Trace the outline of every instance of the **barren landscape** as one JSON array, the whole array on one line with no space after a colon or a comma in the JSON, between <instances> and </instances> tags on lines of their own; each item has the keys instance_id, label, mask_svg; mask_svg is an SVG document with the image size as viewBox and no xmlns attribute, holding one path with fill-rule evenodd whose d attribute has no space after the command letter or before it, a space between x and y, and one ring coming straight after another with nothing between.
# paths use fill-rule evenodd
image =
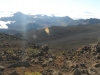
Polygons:
<instances>
[{"instance_id":1,"label":"barren landscape","mask_svg":"<svg viewBox=\"0 0 100 75\"><path fill-rule=\"evenodd\" d=\"M41 46L39 46L20 37L17 37L13 35L9 35L4 33L0 33L0 42L1 40L0 47L0 75L99 75L100 73L100 44L99 42L82 46L79 46L81 47L77 49L73 49L67 50L66 48L64 49L50 48L49 45L45 44Z\"/></svg>"},{"instance_id":2,"label":"barren landscape","mask_svg":"<svg viewBox=\"0 0 100 75\"><path fill-rule=\"evenodd\" d=\"M60 17L54 16L40 15L42 14L32 15L27 15L21 12L17 12L12 15L14 16L5 17L1 17L0 20L1 25L0 27L2 27L2 24L6 23L7 20L9 23L5 25L9 28L5 29L0 29L0 75L100 75L100 28L100 19L95 18L85 19L81 19L77 20L73 19L68 16Z\"/></svg>"}]
</instances>

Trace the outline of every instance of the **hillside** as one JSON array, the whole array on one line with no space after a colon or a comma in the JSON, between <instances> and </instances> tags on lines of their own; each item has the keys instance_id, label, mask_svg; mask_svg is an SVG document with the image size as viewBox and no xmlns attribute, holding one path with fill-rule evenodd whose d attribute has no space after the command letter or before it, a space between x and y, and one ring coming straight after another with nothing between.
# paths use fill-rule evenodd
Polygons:
<instances>
[{"instance_id":1,"label":"hillside","mask_svg":"<svg viewBox=\"0 0 100 75\"><path fill-rule=\"evenodd\" d=\"M73 45L73 47L76 46L74 47L79 47L80 44L80 46L83 45L96 42L100 40L100 32L99 28L100 30L100 25L96 25L92 24L94 25L86 25L70 26L63 27L59 26L55 26L49 27L50 32L50 36L48 36L48 35L45 31L45 29L42 29L34 31L27 32L26 35L27 39L29 39L29 40L34 42L38 44L41 44L46 43L52 45L50 46L62 47L66 47L67 49L67 46L70 47L68 46ZM33 35L34 37L34 35L38 37L34 39Z\"/></svg>"},{"instance_id":2,"label":"hillside","mask_svg":"<svg viewBox=\"0 0 100 75\"><path fill-rule=\"evenodd\" d=\"M37 45L33 43L21 38L22 37L15 37L14 35L10 35L2 33L0 33L0 41L1 39L0 48L0 75L35 75L33 74L38 75L98 75L100 74L99 69L100 71L100 44L99 42L91 44L86 45L81 47L81 46L77 49L70 49L72 50L64 49L56 49L55 47L51 48L50 49L50 45L48 46L47 44L40 46ZM73 45L69 46L72 47Z\"/></svg>"},{"instance_id":3,"label":"hillside","mask_svg":"<svg viewBox=\"0 0 100 75\"><path fill-rule=\"evenodd\" d=\"M87 44L96 42L100 40L100 33L99 35L100 29L100 19L91 18L89 19L84 19L74 20L71 18L67 16L64 17L50 16L40 14L36 15L27 15L20 12L16 12L18 13L14 13L12 17L4 17L0 18L1 21L12 21L10 24L7 24L8 28L9 29L0 29L0 32L4 32L8 34L14 34L16 36L23 36L30 41L35 42L35 43L40 45L43 44L47 43L48 44L52 47L61 48L66 48L70 49L71 48L75 48L75 49L79 47L80 46L85 45ZM49 28L50 32L49 34L51 35L47 36L49 35L45 32L45 28ZM72 45L73 45L73 47L69 47ZM14 21L16 22L12 23Z\"/></svg>"}]
</instances>

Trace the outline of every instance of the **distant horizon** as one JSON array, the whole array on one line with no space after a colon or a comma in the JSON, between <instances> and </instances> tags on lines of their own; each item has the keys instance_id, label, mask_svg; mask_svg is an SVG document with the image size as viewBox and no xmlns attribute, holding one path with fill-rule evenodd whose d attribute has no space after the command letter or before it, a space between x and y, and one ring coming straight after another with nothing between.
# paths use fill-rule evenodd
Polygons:
<instances>
[{"instance_id":1,"label":"distant horizon","mask_svg":"<svg viewBox=\"0 0 100 75\"><path fill-rule=\"evenodd\" d=\"M100 17L71 17L70 15L67 15L67 14L66 15L57 15L57 14L42 14L42 13L37 13L37 14L34 13L24 13L24 12L21 13L25 14L25 15L47 15L48 16L64 17L67 16L73 19L76 20L76 19L79 20L79 19L90 19L90 18L97 18L97 19L100 19ZM0 19L1 17L9 17L12 16L12 14L17 13L17 12L21 12L21 11L17 11L12 13L9 13L9 15L2 15L2 16L0 15ZM1 14L1 13L0 14Z\"/></svg>"},{"instance_id":2,"label":"distant horizon","mask_svg":"<svg viewBox=\"0 0 100 75\"><path fill-rule=\"evenodd\" d=\"M51 17L55 16L53 17L66 17L67 16L73 19L74 20L87 19L95 18L96 19L100 19L100 18L91 17L87 18L73 18L67 15L62 16L54 14L49 15L47 14L34 14L30 13L32 14L28 13L30 14L26 14L20 11L16 11L18 12L15 12L11 14L8 16L4 16L0 17L0 18L7 17L12 17L14 13L20 12L26 15L32 15L30 16L39 15L43 16L41 15L45 16L46 15Z\"/></svg>"},{"instance_id":3,"label":"distant horizon","mask_svg":"<svg viewBox=\"0 0 100 75\"><path fill-rule=\"evenodd\" d=\"M91 19L100 19L100 18L92 18L94 17L88 18L83 19L85 18L78 18L74 19L67 15L65 16L59 16L52 14L53 15L41 14L27 14L23 13L19 11L17 12L16 13L26 14L25 15L27 15L31 16L29 15L33 16L38 15L45 16L45 15L49 17L68 17L74 20L79 20L84 19L82 20ZM17 21L13 21L9 20L9 21L0 20L0 29L8 29L7 23L8 24L10 24L15 22ZM5 16L0 18L10 17L13 17L15 13L14 14L13 12L12 16ZM33 23L32 21L31 23ZM27 23L28 23L28 22L27 21Z\"/></svg>"}]
</instances>

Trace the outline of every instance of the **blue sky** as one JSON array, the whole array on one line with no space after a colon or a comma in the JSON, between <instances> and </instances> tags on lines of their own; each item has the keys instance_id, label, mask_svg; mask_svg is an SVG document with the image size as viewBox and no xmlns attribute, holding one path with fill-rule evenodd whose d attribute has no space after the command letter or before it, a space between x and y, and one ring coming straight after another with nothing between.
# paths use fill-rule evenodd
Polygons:
<instances>
[{"instance_id":1,"label":"blue sky","mask_svg":"<svg viewBox=\"0 0 100 75\"><path fill-rule=\"evenodd\" d=\"M100 18L100 0L0 0L0 17L9 16L14 13L20 11L26 14L45 14L49 15L54 14L56 16L68 16L74 19L82 18L86 19L84 18Z\"/></svg>"}]
</instances>

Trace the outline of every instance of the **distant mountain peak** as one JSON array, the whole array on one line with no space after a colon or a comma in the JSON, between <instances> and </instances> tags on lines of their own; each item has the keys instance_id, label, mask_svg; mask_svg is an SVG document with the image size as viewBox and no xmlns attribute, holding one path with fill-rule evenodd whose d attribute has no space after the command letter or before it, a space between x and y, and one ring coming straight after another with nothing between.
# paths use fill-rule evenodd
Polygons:
<instances>
[{"instance_id":1,"label":"distant mountain peak","mask_svg":"<svg viewBox=\"0 0 100 75\"><path fill-rule=\"evenodd\" d=\"M79 25L94 24L100 24L100 19L92 18L88 19L84 19L74 20L68 16L61 17L55 16L51 17L53 16L41 15L43 14L31 15L27 15L21 12L17 12L12 15L14 16L8 17L4 17L0 18L1 21L15 21L15 22L8 25L8 29L17 29L15 30L20 29L21 31L22 28L26 26L27 27L30 29L40 29L45 27L56 26L66 26ZM36 24L33 23L34 21L35 23ZM34 25L36 26L33 26Z\"/></svg>"}]
</instances>

